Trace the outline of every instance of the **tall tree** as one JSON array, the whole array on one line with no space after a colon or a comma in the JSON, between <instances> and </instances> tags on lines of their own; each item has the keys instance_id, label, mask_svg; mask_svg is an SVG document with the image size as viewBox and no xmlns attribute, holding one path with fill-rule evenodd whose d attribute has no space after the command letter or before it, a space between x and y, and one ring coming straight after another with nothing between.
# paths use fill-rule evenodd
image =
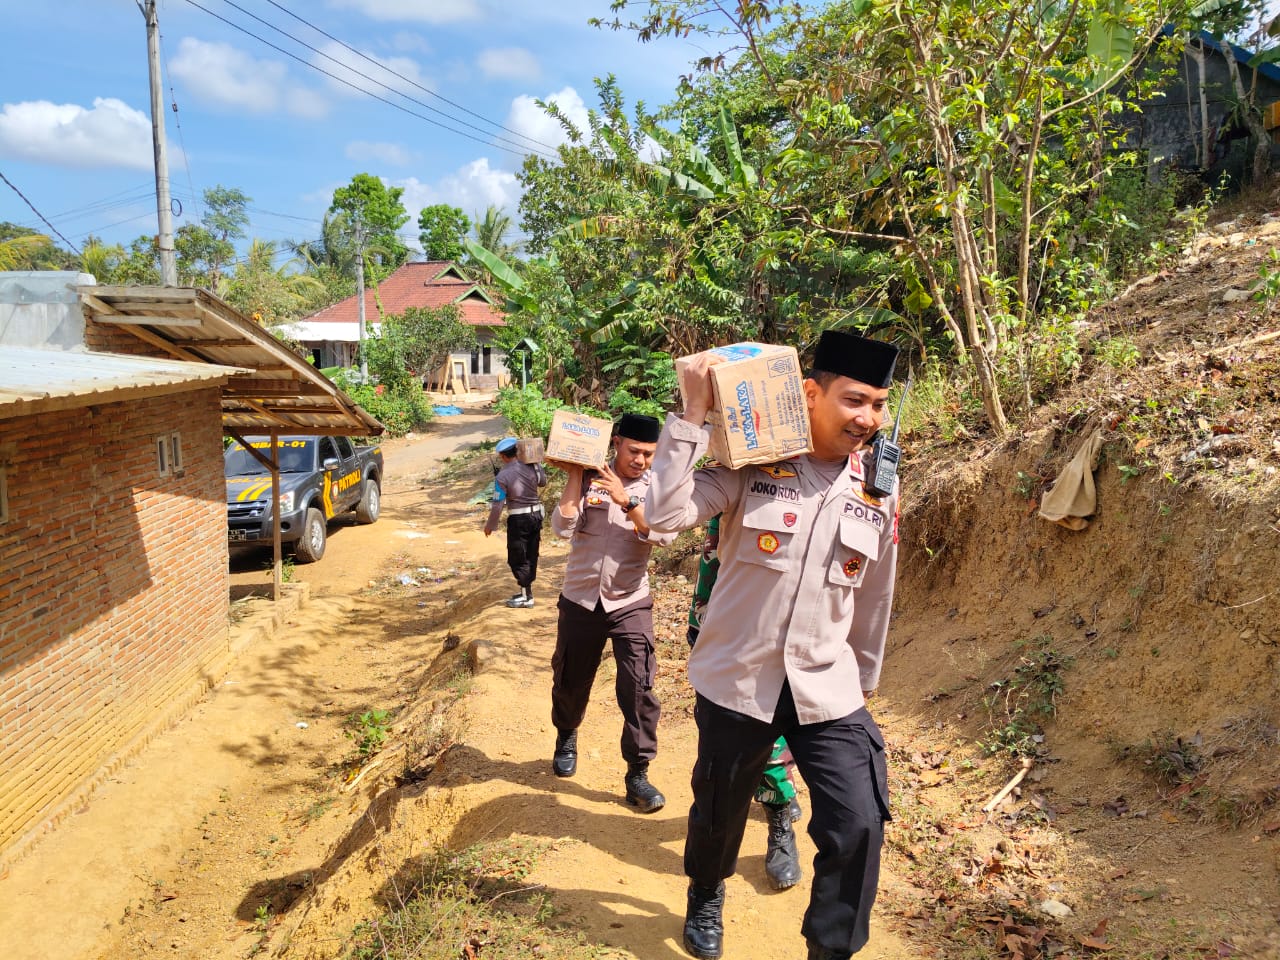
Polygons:
<instances>
[{"instance_id":1,"label":"tall tree","mask_svg":"<svg viewBox=\"0 0 1280 960\"><path fill-rule=\"evenodd\" d=\"M718 30L737 35L766 85L789 113L789 141L776 157L777 209L812 235L889 251L919 284L917 302L937 314L962 360L971 364L988 421L998 436L1009 429L1002 390L1028 362L1028 338L1044 307L1042 271L1073 229L1073 205L1106 170L1089 162L1119 139L1114 117L1143 94L1142 83L1116 84L1145 55L1170 13L1158 0L1077 0L1070 4L989 4L971 0L844 0L815 13L783 0L650 2L648 16L631 25L644 37ZM1096 18L1111 18L1136 37L1129 57L1104 64L1088 54L1085 37ZM771 44L793 51L807 66L804 72L781 72L770 55Z\"/></svg>"},{"instance_id":2,"label":"tall tree","mask_svg":"<svg viewBox=\"0 0 1280 960\"><path fill-rule=\"evenodd\" d=\"M409 250L399 236L399 230L411 219L402 202L403 188L389 187L380 179L368 173L361 173L354 176L350 184L335 190L329 211L331 215L340 213L345 215L348 228L362 250L375 279L382 279L408 259Z\"/></svg>"},{"instance_id":3,"label":"tall tree","mask_svg":"<svg viewBox=\"0 0 1280 960\"><path fill-rule=\"evenodd\" d=\"M437 204L422 208L418 220L420 231L419 238L428 260L460 262L465 254L463 240L471 229L471 221L460 208L444 204Z\"/></svg>"},{"instance_id":4,"label":"tall tree","mask_svg":"<svg viewBox=\"0 0 1280 960\"><path fill-rule=\"evenodd\" d=\"M245 238L249 219L246 208L252 199L238 189L224 187L220 184L203 192L205 210L200 222L215 241L210 247L207 259L211 287L216 289L224 265L235 257L234 241Z\"/></svg>"}]
</instances>

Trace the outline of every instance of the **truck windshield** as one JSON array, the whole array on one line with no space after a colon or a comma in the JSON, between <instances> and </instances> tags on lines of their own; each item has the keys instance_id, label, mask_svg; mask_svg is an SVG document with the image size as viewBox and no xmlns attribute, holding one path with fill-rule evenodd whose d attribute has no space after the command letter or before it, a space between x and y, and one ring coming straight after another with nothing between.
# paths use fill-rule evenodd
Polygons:
<instances>
[{"instance_id":1,"label":"truck windshield","mask_svg":"<svg viewBox=\"0 0 1280 960\"><path fill-rule=\"evenodd\" d=\"M283 440L278 441L281 473L304 473L314 469L314 440L308 439ZM238 476L267 475L269 471L236 441L224 453L224 472L227 477ZM252 447L266 457L270 459L270 440L250 440Z\"/></svg>"}]
</instances>

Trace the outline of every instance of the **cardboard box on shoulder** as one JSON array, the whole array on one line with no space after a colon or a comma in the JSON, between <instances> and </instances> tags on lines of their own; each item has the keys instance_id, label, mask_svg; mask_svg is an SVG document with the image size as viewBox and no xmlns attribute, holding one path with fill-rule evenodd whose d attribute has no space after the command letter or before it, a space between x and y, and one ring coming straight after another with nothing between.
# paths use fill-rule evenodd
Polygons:
<instances>
[{"instance_id":1,"label":"cardboard box on shoulder","mask_svg":"<svg viewBox=\"0 0 1280 960\"><path fill-rule=\"evenodd\" d=\"M713 364L710 368L715 405L706 418L712 429L709 453L724 465L733 468L773 462L811 451L808 416L798 355L793 347L744 342L716 348L710 352L723 358L723 362ZM683 357L676 360L677 374L693 357Z\"/></svg>"},{"instance_id":2,"label":"cardboard box on shoulder","mask_svg":"<svg viewBox=\"0 0 1280 960\"><path fill-rule=\"evenodd\" d=\"M591 417L562 408L555 412L549 434L545 454L546 459L577 464L593 468L604 466L609 456L613 426L610 420Z\"/></svg>"},{"instance_id":3,"label":"cardboard box on shoulder","mask_svg":"<svg viewBox=\"0 0 1280 960\"><path fill-rule=\"evenodd\" d=\"M530 464L536 464L542 462L544 458L544 443L541 437L523 438L517 440L517 458L521 463Z\"/></svg>"}]
</instances>

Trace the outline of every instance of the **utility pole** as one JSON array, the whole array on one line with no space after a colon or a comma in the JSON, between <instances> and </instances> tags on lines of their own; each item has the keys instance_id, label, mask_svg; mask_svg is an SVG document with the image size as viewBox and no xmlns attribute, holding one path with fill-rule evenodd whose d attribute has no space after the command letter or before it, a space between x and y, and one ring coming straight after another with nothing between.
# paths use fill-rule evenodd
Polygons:
<instances>
[{"instance_id":1,"label":"utility pole","mask_svg":"<svg viewBox=\"0 0 1280 960\"><path fill-rule=\"evenodd\" d=\"M362 384L368 382L368 373L365 347L366 331L366 318L363 253L363 225L358 211L355 220L356 266L358 293L358 349Z\"/></svg>"},{"instance_id":2,"label":"utility pole","mask_svg":"<svg viewBox=\"0 0 1280 960\"><path fill-rule=\"evenodd\" d=\"M165 136L163 94L159 58L159 30L156 0L135 0L146 21L155 171L158 224L158 244L162 285L173 287L178 286L172 224Z\"/></svg>"}]
</instances>

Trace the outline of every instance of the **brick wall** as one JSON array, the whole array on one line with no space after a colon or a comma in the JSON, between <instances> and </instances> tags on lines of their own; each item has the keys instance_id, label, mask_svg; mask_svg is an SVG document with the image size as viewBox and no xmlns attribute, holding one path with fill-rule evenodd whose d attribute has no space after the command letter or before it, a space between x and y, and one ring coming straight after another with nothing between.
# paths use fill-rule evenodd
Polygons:
<instances>
[{"instance_id":1,"label":"brick wall","mask_svg":"<svg viewBox=\"0 0 1280 960\"><path fill-rule=\"evenodd\" d=\"M118 765L191 706L228 659L228 572L219 390L215 387L128 402L0 421L0 461L7 473L9 518L0 525L0 859L15 857ZM158 476L155 436L180 432L184 470L178 475Z\"/></svg>"},{"instance_id":2,"label":"brick wall","mask_svg":"<svg viewBox=\"0 0 1280 960\"><path fill-rule=\"evenodd\" d=\"M176 359L172 353L148 343L131 332L129 327L117 325L90 318L88 310L85 310L84 344L89 351L106 352L161 359Z\"/></svg>"}]
</instances>

